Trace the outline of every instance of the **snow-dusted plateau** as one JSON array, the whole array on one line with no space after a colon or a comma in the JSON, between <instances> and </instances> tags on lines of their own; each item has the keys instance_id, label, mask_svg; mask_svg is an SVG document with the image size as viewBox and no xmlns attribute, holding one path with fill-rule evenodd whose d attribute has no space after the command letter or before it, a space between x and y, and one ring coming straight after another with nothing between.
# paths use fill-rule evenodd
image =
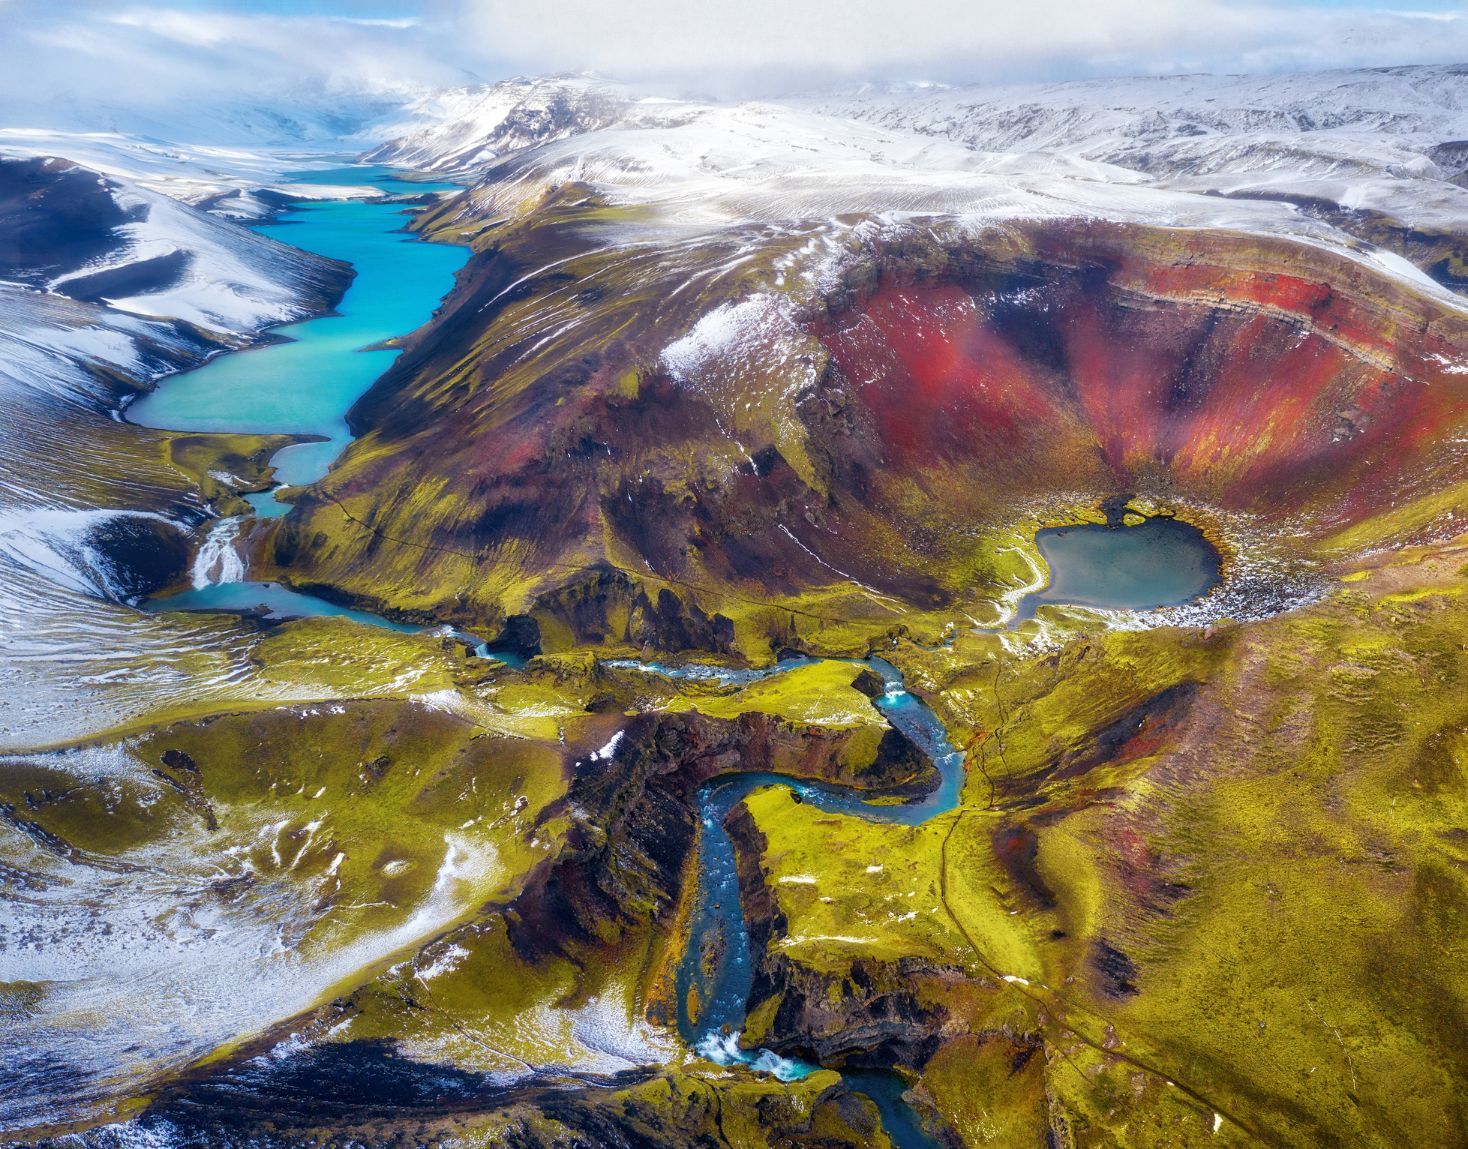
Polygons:
<instances>
[{"instance_id":1,"label":"snow-dusted plateau","mask_svg":"<svg viewBox=\"0 0 1468 1149\"><path fill-rule=\"evenodd\" d=\"M0 127L0 978L0 1143L55 1146L1334 1146L1468 1146L1468 840L1468 65L1263 76L1185 76L1013 86L885 85L742 103L655 96L593 75L550 76L276 111L208 106L95 132L81 109Z\"/></svg>"}]
</instances>

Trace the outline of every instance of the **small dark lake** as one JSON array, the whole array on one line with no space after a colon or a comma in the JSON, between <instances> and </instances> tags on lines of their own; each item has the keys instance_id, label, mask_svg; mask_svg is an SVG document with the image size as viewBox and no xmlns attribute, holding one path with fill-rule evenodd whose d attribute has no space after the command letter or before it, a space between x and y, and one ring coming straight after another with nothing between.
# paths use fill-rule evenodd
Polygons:
<instances>
[{"instance_id":1,"label":"small dark lake","mask_svg":"<svg viewBox=\"0 0 1468 1149\"><path fill-rule=\"evenodd\" d=\"M1206 593L1220 582L1221 560L1217 550L1197 527L1173 518L1154 517L1132 526L1089 523L1039 530L1035 542L1051 573L1047 586L1023 600L1018 619L1032 618L1037 607L1046 604L1069 604L1119 610L1144 610L1186 603Z\"/></svg>"}]
</instances>

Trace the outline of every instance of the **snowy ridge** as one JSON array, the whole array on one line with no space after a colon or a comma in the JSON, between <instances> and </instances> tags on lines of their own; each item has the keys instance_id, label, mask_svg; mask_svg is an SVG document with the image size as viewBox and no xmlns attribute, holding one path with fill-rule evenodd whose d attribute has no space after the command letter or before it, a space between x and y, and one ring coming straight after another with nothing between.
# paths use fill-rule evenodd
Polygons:
<instances>
[{"instance_id":1,"label":"snowy ridge","mask_svg":"<svg viewBox=\"0 0 1468 1149\"><path fill-rule=\"evenodd\" d=\"M1468 193L1446 181L1458 179L1468 166L1468 67L1454 65L1332 71L1282 76L1175 76L996 87L867 87L848 94L801 101L814 110L963 144L976 150L1021 152L1052 151L1144 172L1166 185L1190 190L1319 196L1349 208L1381 210L1415 224L1460 226L1468 207Z\"/></svg>"},{"instance_id":2,"label":"snowy ridge","mask_svg":"<svg viewBox=\"0 0 1468 1149\"><path fill-rule=\"evenodd\" d=\"M337 187L289 182L291 172L321 167L333 161L318 156L304 157L297 151L183 144L151 137L114 132L72 132L0 127L0 157L29 158L59 157L103 174L231 220L259 220L273 215L283 199L363 198L382 194L375 186ZM351 153L343 152L341 162L350 161Z\"/></svg>"},{"instance_id":3,"label":"snowy ridge","mask_svg":"<svg viewBox=\"0 0 1468 1149\"><path fill-rule=\"evenodd\" d=\"M1375 167L1375 155L1400 148L1420 152L1468 137L1468 70L1457 65L1386 69L1363 69L1274 76L1184 76L1111 79L1004 87L869 86L844 95L808 98L800 103L826 113L954 140L976 150L1009 151L1066 150L1094 159L1150 171L1150 150L1165 142L1290 139L1307 151L1321 140L1326 155L1338 146L1359 148L1358 161ZM1468 165L1468 156L1458 149L1456 161L1444 153L1441 174L1456 175Z\"/></svg>"},{"instance_id":4,"label":"snowy ridge","mask_svg":"<svg viewBox=\"0 0 1468 1149\"><path fill-rule=\"evenodd\" d=\"M0 255L6 291L19 284L136 315L185 320L215 335L238 336L309 315L330 290L330 264L268 237L196 209L169 196L63 159L0 159L0 220L18 236Z\"/></svg>"},{"instance_id":5,"label":"snowy ridge","mask_svg":"<svg viewBox=\"0 0 1468 1149\"><path fill-rule=\"evenodd\" d=\"M617 124L631 117L639 103L626 89L592 77L562 76L509 80L494 84L459 87L421 97L408 105L399 121L380 126L392 138L363 157L368 161L446 172L474 170L498 155L529 146Z\"/></svg>"},{"instance_id":6,"label":"snowy ridge","mask_svg":"<svg viewBox=\"0 0 1468 1149\"><path fill-rule=\"evenodd\" d=\"M935 217L946 217L945 225L974 232L1019 221L1085 218L1184 228L1217 228L1281 236L1334 249L1458 307L1463 301L1391 252L1377 251L1332 224L1275 199L1202 194L1114 164L1060 152L983 152L943 139L778 104L680 106L658 125L598 129L522 149L491 164L464 201L459 215L493 221L530 212L550 190L573 182L587 186L609 205L643 208L622 225L621 242L669 245L671 228L684 237L733 230L806 236L801 252L782 258L787 272L773 285L799 296L799 282L817 286L852 248L895 229L928 227ZM1435 179L1426 186L1468 195Z\"/></svg>"},{"instance_id":7,"label":"snowy ridge","mask_svg":"<svg viewBox=\"0 0 1468 1149\"><path fill-rule=\"evenodd\" d=\"M1182 76L999 87L869 86L846 93L736 104L637 98L627 89L582 76L514 80L417 101L408 133L369 154L373 158L446 171L481 171L498 185L502 209L528 205L553 181L575 180L613 188L618 202L679 201L678 219L724 207L726 217L797 218L842 212L937 212L992 216L1073 214L1124 220L1150 217L1177 226L1219 226L1307 234L1300 209L1318 201L1346 214L1375 211L1404 226L1460 232L1468 206L1468 70L1454 65L1267 76ZM733 201L727 191L739 183L764 185L762 197ZM1359 248L1359 237L1341 234L1339 221L1320 232L1330 242ZM1203 204L1204 197L1259 201L1246 209Z\"/></svg>"},{"instance_id":8,"label":"snowy ridge","mask_svg":"<svg viewBox=\"0 0 1468 1149\"><path fill-rule=\"evenodd\" d=\"M107 559L91 542L89 537L96 528L120 519L143 518L167 523L165 516L105 510L45 510L20 512L0 512L0 555L34 577L77 593L119 602L128 597Z\"/></svg>"}]
</instances>

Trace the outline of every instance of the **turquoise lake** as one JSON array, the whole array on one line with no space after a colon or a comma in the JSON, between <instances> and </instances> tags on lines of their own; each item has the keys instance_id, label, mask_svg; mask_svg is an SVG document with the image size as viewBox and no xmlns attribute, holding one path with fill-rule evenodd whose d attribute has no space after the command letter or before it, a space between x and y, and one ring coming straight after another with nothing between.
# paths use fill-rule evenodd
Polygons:
<instances>
[{"instance_id":1,"label":"turquoise lake","mask_svg":"<svg viewBox=\"0 0 1468 1149\"><path fill-rule=\"evenodd\" d=\"M354 401L385 371L399 351L364 348L413 331L429 319L470 253L463 247L427 243L405 232L409 209L401 203L322 201L295 205L278 218L255 229L294 246L351 263L357 274L334 314L272 329L287 342L220 357L200 368L168 379L128 408L128 421L154 427L192 431L286 433L321 436L323 441L290 446L277 453L273 461L281 484L305 485L321 477L351 439L344 416ZM413 194L454 188L452 184L405 181L381 167L353 166L298 173L293 182L319 185L372 186L387 194ZM281 516L290 508L268 492L248 497L259 516Z\"/></svg>"}]
</instances>

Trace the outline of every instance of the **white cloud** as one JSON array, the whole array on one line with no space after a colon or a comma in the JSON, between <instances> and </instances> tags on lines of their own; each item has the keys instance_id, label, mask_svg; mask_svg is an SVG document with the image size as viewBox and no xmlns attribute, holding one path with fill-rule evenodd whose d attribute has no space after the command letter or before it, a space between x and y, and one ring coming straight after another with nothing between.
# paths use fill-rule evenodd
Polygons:
<instances>
[{"instance_id":1,"label":"white cloud","mask_svg":"<svg viewBox=\"0 0 1468 1149\"><path fill-rule=\"evenodd\" d=\"M691 3L687 0L558 0L552 5L531 5L519 0L461 0L458 20L504 61L524 70L593 69L624 78L664 77L686 84L806 86L843 78L934 78L961 81L1055 78L1124 72L1245 71L1468 59L1468 4L1419 12L1220 0L827 0L744 0L740 3Z\"/></svg>"},{"instance_id":2,"label":"white cloud","mask_svg":"<svg viewBox=\"0 0 1468 1149\"><path fill-rule=\"evenodd\" d=\"M143 131L213 142L330 138L406 95L472 78L443 52L438 30L420 27L418 21L251 14L163 4L125 5L85 2L59 5L39 0L6 0L4 36L0 36L0 106L6 126Z\"/></svg>"},{"instance_id":3,"label":"white cloud","mask_svg":"<svg viewBox=\"0 0 1468 1149\"><path fill-rule=\"evenodd\" d=\"M5 15L0 47L0 116L8 126L135 130L221 143L271 137L320 139L349 130L403 95L428 87L524 73L590 70L675 91L743 95L804 90L863 79L932 79L969 82L1196 71L1273 71L1468 59L1468 4L1419 0L1420 11L1253 0L552 0L402 0L402 7L316 0L288 15L245 10L253 0L168 0L120 4L103 0L0 0Z\"/></svg>"}]
</instances>

